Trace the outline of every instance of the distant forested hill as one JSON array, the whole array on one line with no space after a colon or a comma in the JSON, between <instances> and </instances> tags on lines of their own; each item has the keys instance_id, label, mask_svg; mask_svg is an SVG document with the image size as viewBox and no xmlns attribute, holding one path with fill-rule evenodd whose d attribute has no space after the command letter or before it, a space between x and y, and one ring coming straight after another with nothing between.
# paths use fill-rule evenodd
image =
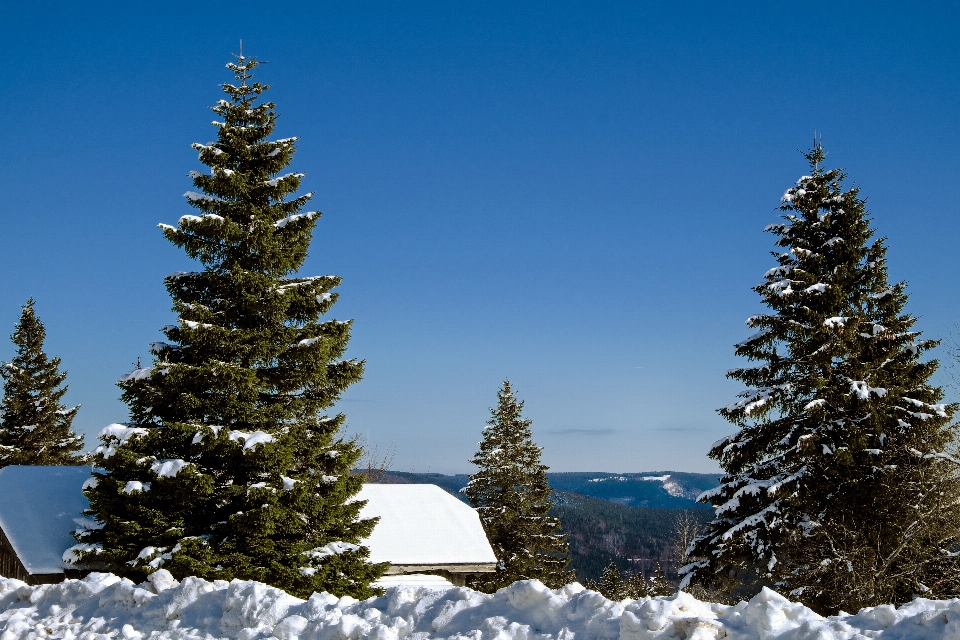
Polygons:
<instances>
[{"instance_id":1,"label":"distant forested hill","mask_svg":"<svg viewBox=\"0 0 960 640\"><path fill-rule=\"evenodd\" d=\"M551 487L556 490L572 492L630 506L672 509L709 508L696 502L696 498L704 491L719 485L719 475L675 472L660 472L634 473L623 474L580 472L548 474Z\"/></svg>"},{"instance_id":2,"label":"distant forested hill","mask_svg":"<svg viewBox=\"0 0 960 640\"><path fill-rule=\"evenodd\" d=\"M548 473L549 484L554 490L571 492L629 506L671 509L710 508L696 502L696 497L705 490L718 486L720 475L674 472L655 472L622 474L590 472L571 472L567 473ZM449 475L431 473L391 472L386 473L378 482L402 482L435 484L464 499L458 491L468 483L469 476L465 474Z\"/></svg>"},{"instance_id":3,"label":"distant forested hill","mask_svg":"<svg viewBox=\"0 0 960 640\"><path fill-rule=\"evenodd\" d=\"M569 536L572 565L580 581L599 578L604 569L611 561L616 562L622 573L631 575L641 571L647 576L651 575L657 561L669 575L677 568L671 564L677 519L687 512L698 521L705 522L713 516L710 508L695 502L696 497L703 491L719 485L719 475L665 472L622 474L577 472L573 473L549 473L548 478L554 493L555 506L550 514L560 518L564 532ZM467 474L450 475L390 471L373 480L385 483L433 483L464 500L459 491L470 480Z\"/></svg>"},{"instance_id":4,"label":"distant forested hill","mask_svg":"<svg viewBox=\"0 0 960 640\"><path fill-rule=\"evenodd\" d=\"M712 511L699 508L686 510L659 508L635 507L558 490L555 494L555 505L550 514L559 518L570 543L571 563L581 583L590 578L598 579L609 562L615 562L622 574L631 575L641 572L648 577L652 574L658 561L666 574L672 576L676 570L673 557L678 517L688 514L699 522L707 522L712 516Z\"/></svg>"}]
</instances>

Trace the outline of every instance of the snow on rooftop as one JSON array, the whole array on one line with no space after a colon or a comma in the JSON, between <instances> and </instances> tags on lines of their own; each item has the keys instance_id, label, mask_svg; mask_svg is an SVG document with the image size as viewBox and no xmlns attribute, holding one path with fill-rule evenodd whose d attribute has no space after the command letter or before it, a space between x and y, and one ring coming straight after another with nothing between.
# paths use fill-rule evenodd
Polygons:
<instances>
[{"instance_id":1,"label":"snow on rooftop","mask_svg":"<svg viewBox=\"0 0 960 640\"><path fill-rule=\"evenodd\" d=\"M356 499L368 501L361 511L361 517L367 518L379 516L380 520L370 537L364 544L371 549L371 561L398 564L477 564L498 562L487 539L476 511L438 486L429 484L365 484Z\"/></svg>"},{"instance_id":2,"label":"snow on rooftop","mask_svg":"<svg viewBox=\"0 0 960 640\"><path fill-rule=\"evenodd\" d=\"M63 573L62 558L64 550L77 543L69 533L77 527L77 521L89 504L81 491L82 484L92 476L90 466L8 466L0 470L0 526L27 571L34 575Z\"/></svg>"}]
</instances>

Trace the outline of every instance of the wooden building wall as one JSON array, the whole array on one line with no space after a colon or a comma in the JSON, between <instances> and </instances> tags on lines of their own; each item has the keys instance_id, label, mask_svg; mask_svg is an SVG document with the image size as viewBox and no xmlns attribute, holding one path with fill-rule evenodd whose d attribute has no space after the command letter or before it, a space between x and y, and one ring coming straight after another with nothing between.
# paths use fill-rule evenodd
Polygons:
<instances>
[{"instance_id":1,"label":"wooden building wall","mask_svg":"<svg viewBox=\"0 0 960 640\"><path fill-rule=\"evenodd\" d=\"M5 534L0 529L0 575L8 578L12 578L25 581L30 577L26 571Z\"/></svg>"},{"instance_id":2,"label":"wooden building wall","mask_svg":"<svg viewBox=\"0 0 960 640\"><path fill-rule=\"evenodd\" d=\"M48 583L62 582L66 577L64 573L33 575L27 572L4 532L0 528L0 576L17 579L32 585Z\"/></svg>"}]
</instances>

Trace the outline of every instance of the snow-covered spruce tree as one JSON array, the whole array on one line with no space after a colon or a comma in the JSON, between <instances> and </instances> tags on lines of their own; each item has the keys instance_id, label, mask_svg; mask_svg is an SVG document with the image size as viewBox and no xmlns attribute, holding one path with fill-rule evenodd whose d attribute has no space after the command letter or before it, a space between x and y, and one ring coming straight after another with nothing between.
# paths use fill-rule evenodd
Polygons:
<instances>
[{"instance_id":1,"label":"snow-covered spruce tree","mask_svg":"<svg viewBox=\"0 0 960 640\"><path fill-rule=\"evenodd\" d=\"M480 591L493 592L518 580L537 579L553 589L575 581L575 574L568 569L568 547L566 536L560 532L560 520L546 515L552 506L546 472L548 468L540 462L541 448L534 444L530 428L531 420L521 418L523 402L516 399L509 382L505 381L498 395L498 406L491 410L492 416L484 430L480 449L471 461L478 468L463 491L477 510L498 561L497 571L478 578L471 586Z\"/></svg>"},{"instance_id":2,"label":"snow-covered spruce tree","mask_svg":"<svg viewBox=\"0 0 960 640\"><path fill-rule=\"evenodd\" d=\"M337 276L293 277L305 260L318 212L301 212L312 194L296 195L303 173L280 173L293 159L296 137L270 141L277 117L273 103L258 101L267 86L250 80L257 59L242 56L228 66L238 82L222 85L227 97L211 109L219 116L217 141L193 145L210 173L190 172L197 190L184 194L200 215L184 215L176 226L160 225L166 238L202 264L203 271L172 274L164 280L180 322L162 329L170 342L153 343L154 364L122 376L118 383L130 411L130 424L104 428L94 476L86 487L90 524L75 534L80 543L71 551L78 564L97 567L137 580L162 567L177 577L259 580L305 598L316 590L363 598L376 592L369 586L387 567L370 563L361 541L371 533L376 520L359 520L362 502L351 501L363 482L350 471L362 453L356 442L337 436L345 417L325 415L347 386L361 379L364 362L344 359L351 322L319 321L338 298L331 290L341 282Z\"/></svg>"},{"instance_id":3,"label":"snow-covered spruce tree","mask_svg":"<svg viewBox=\"0 0 960 640\"><path fill-rule=\"evenodd\" d=\"M874 240L864 202L856 189L842 190L843 172L823 169L824 151L818 146L806 155L813 171L785 193L781 208L785 222L768 226L785 252L773 253L778 263L754 289L771 311L746 320L758 332L737 346L736 353L759 364L730 371L727 376L749 385L737 402L719 411L740 430L716 443L709 454L725 468L721 486L700 496L715 507L715 519L690 547L691 562L682 569L685 585L692 580L715 588L737 581L771 585L823 613L910 600L916 593L936 597L960 596L960 487L952 416L957 407L940 403L942 391L928 382L938 362L919 358L937 342L921 339L913 317L905 313L905 284L888 284L885 240Z\"/></svg>"},{"instance_id":4,"label":"snow-covered spruce tree","mask_svg":"<svg viewBox=\"0 0 960 640\"><path fill-rule=\"evenodd\" d=\"M11 362L0 364L0 376L4 381L4 394L0 404L0 467L11 465L70 465L85 464L85 457L75 455L82 448L83 438L72 431L71 425L80 405L67 409L60 401L68 389L62 385L68 373L59 371L61 360L56 357L49 360L43 349L46 329L34 312L34 300L30 298L22 308L20 319L11 338L17 349L16 355Z\"/></svg>"}]
</instances>

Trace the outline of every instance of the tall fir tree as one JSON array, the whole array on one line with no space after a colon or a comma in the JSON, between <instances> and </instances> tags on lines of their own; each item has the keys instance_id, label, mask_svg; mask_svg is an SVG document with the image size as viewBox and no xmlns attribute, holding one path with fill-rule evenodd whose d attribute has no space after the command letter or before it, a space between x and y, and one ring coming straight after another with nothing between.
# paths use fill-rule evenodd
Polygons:
<instances>
[{"instance_id":1,"label":"tall fir tree","mask_svg":"<svg viewBox=\"0 0 960 640\"><path fill-rule=\"evenodd\" d=\"M746 323L759 331L736 347L736 354L759 364L730 371L727 376L749 385L738 401L719 411L740 430L714 444L710 454L725 470L721 485L700 498L715 507L715 519L689 549L691 562L681 570L685 579L720 588L737 581L771 585L823 613L908 601L916 594L938 597L956 597L960 583L960 487L955 450L954 405L941 404L942 391L929 382L938 365L935 360L921 361L922 354L937 344L914 331L915 318L905 312L905 283L888 284L885 240L873 238L864 202L856 188L843 190L844 172L820 167L826 156L819 145L805 155L813 171L785 193L781 208L785 222L769 226L783 252L773 252L778 263L754 289L772 312L752 316Z\"/></svg>"},{"instance_id":2,"label":"tall fir tree","mask_svg":"<svg viewBox=\"0 0 960 640\"><path fill-rule=\"evenodd\" d=\"M70 465L85 464L85 458L77 455L83 445L83 438L72 430L71 425L80 405L68 409L60 402L68 388L64 383L67 373L59 370L61 359L56 357L49 359L44 351L45 327L35 313L32 297L22 308L20 319L11 338L18 350L12 361L0 364L0 375L4 382L4 394L0 406L0 467L11 465Z\"/></svg>"},{"instance_id":3,"label":"tall fir tree","mask_svg":"<svg viewBox=\"0 0 960 640\"><path fill-rule=\"evenodd\" d=\"M259 101L267 86L251 80L257 59L241 56L228 65L237 82L222 85L227 97L215 105L217 141L193 146L210 173L190 172L196 189L184 195L199 214L182 216L177 227L160 225L165 237L203 265L202 271L172 274L164 280L180 322L162 329L169 342L152 343L153 364L122 376L118 383L130 411L130 424L109 426L101 432L102 445L97 451L96 472L84 491L90 501L90 522L75 533L80 543L71 551L78 564L106 569L137 580L162 567L177 577L193 575L209 579L255 579L304 597L318 590L362 598L377 592L369 586L387 567L369 562L369 550L361 544L375 526L375 519L358 519L363 502L352 501L363 480L350 472L362 453L356 441L338 436L345 416L326 414L347 387L361 378L364 362L344 358L352 322L319 319L336 301L337 276L298 277L319 212L301 210L314 194L297 195L303 173L279 173L292 162L297 138L270 140L277 119L274 103Z\"/></svg>"},{"instance_id":4,"label":"tall fir tree","mask_svg":"<svg viewBox=\"0 0 960 640\"><path fill-rule=\"evenodd\" d=\"M552 588L558 588L575 580L575 574L568 569L568 545L557 518L546 516L552 505L546 473L548 467L540 462L541 448L534 444L530 427L533 421L522 418L523 402L516 399L509 381L505 381L498 395L498 406L491 410L492 416L484 430L480 449L471 461L478 468L463 491L477 510L499 563L496 572L479 577L472 586L480 591L493 592L518 580L537 579Z\"/></svg>"}]
</instances>

